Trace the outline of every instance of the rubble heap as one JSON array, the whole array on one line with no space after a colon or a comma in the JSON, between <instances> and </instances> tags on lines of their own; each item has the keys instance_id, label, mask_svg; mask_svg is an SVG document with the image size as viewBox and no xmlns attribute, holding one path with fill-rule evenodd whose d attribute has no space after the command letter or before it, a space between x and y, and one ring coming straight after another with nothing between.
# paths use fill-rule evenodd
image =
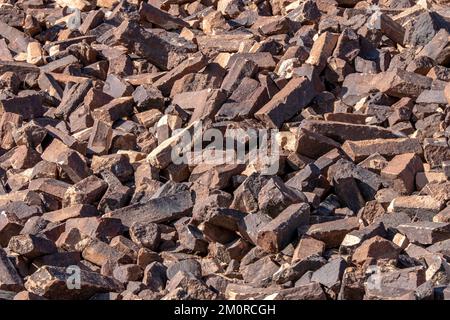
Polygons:
<instances>
[{"instance_id":1,"label":"rubble heap","mask_svg":"<svg viewBox=\"0 0 450 320\"><path fill-rule=\"evenodd\" d=\"M148 0L2 0L0 8L0 299L106 299L110 300L197 299L341 299L442 299L450 297L450 185L450 108L450 8L446 1L412 0ZM202 132L214 132L229 140L233 130L268 130L271 150L275 150L276 170L267 175L265 164L247 156L243 162L228 160L218 163L175 162L183 136L202 124ZM214 139L200 141L205 148ZM235 135L231 142L243 142Z\"/></svg>"}]
</instances>

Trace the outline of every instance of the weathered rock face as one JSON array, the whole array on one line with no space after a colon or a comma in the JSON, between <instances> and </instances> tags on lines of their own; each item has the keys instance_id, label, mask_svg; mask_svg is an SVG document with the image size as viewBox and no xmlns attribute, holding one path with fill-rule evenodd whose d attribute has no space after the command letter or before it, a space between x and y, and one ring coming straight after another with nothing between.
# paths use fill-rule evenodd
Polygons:
<instances>
[{"instance_id":1,"label":"weathered rock face","mask_svg":"<svg viewBox=\"0 0 450 320\"><path fill-rule=\"evenodd\" d=\"M21 277L15 267L9 259L6 253L3 249L0 249L0 290L19 292L23 287L23 282Z\"/></svg>"},{"instance_id":2,"label":"weathered rock face","mask_svg":"<svg viewBox=\"0 0 450 320\"><path fill-rule=\"evenodd\" d=\"M419 286L425 282L425 270L421 267L413 267L381 273L376 273L370 276L366 283L366 299L372 299L377 300L381 299L392 300L415 300L415 294Z\"/></svg>"},{"instance_id":3,"label":"weathered rock face","mask_svg":"<svg viewBox=\"0 0 450 320\"><path fill-rule=\"evenodd\" d=\"M2 1L0 8L0 299L30 300L49 299L139 300L156 299L264 299L269 300L438 299L450 297L450 82L450 25L448 1L295 0L149 0L47 1Z\"/></svg>"},{"instance_id":4,"label":"weathered rock face","mask_svg":"<svg viewBox=\"0 0 450 320\"><path fill-rule=\"evenodd\" d=\"M39 269L29 278L25 284L25 288L29 291L38 295L51 299L85 299L91 297L96 293L109 292L116 292L121 290L121 286L120 283L113 279L94 272L86 271L80 271L80 289L70 289L68 283L70 280L65 268L54 267L50 266L46 266Z\"/></svg>"}]
</instances>

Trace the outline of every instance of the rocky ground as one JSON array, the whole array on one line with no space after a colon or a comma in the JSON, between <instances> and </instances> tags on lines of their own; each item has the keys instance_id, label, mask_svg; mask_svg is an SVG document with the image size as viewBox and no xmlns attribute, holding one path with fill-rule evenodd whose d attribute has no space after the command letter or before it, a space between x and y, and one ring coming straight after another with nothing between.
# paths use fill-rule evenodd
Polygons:
<instances>
[{"instance_id":1,"label":"rocky ground","mask_svg":"<svg viewBox=\"0 0 450 320\"><path fill-rule=\"evenodd\" d=\"M266 299L270 300L435 299L450 298L450 206L450 148L448 142L450 118L450 7L445 1L409 0L150 0L146 3L139 0L0 0L0 299L30 300L45 299L167 300L172 299ZM175 162L182 134L192 133L198 123L203 133L214 132L240 146L251 144L247 136L232 136L233 130L267 129L277 165L274 172L266 173L267 165L247 154L243 163L227 160L219 163ZM205 148L190 155L206 155ZM199 144L208 147L208 138Z\"/></svg>"}]
</instances>

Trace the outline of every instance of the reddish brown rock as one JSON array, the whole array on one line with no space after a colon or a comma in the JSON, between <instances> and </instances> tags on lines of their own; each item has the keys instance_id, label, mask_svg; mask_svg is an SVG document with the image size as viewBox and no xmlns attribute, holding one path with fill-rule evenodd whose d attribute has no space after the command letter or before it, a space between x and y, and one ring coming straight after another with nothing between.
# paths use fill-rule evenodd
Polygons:
<instances>
[{"instance_id":1,"label":"reddish brown rock","mask_svg":"<svg viewBox=\"0 0 450 320\"><path fill-rule=\"evenodd\" d=\"M85 299L89 298L98 292L112 292L121 290L122 288L119 282L111 278L103 276L97 273L83 270L80 271L81 285L81 290L75 290L71 289L66 285L70 275L67 273L65 268L46 266L39 269L34 273L30 277L25 284L27 290L40 296L51 299L61 299L65 300L78 299Z\"/></svg>"},{"instance_id":2,"label":"reddish brown rock","mask_svg":"<svg viewBox=\"0 0 450 320\"><path fill-rule=\"evenodd\" d=\"M264 122L267 126L275 128L280 127L282 123L294 116L298 112L302 110L315 96L315 91L310 81L305 76L293 79L264 106L260 110L255 113L255 117Z\"/></svg>"},{"instance_id":3,"label":"reddish brown rock","mask_svg":"<svg viewBox=\"0 0 450 320\"><path fill-rule=\"evenodd\" d=\"M308 235L312 237L325 243L328 248L336 247L340 245L346 234L350 232L359 228L359 219L355 217L344 219L317 224L310 226L306 233Z\"/></svg>"},{"instance_id":4,"label":"reddish brown rock","mask_svg":"<svg viewBox=\"0 0 450 320\"><path fill-rule=\"evenodd\" d=\"M402 249L398 247L393 243L379 236L376 236L363 242L355 251L352 256L352 261L358 264L362 264L371 259L375 260L384 259L396 259L401 250Z\"/></svg>"},{"instance_id":5,"label":"reddish brown rock","mask_svg":"<svg viewBox=\"0 0 450 320\"><path fill-rule=\"evenodd\" d=\"M445 1L274 0L270 1L212 0L73 0L37 1L4 1L0 6L0 248L0 299L31 300L62 299L121 300L261 299L282 300L443 299L447 295L449 247L450 159L449 134L450 72L449 29ZM81 289L70 290L71 271L81 273Z\"/></svg>"},{"instance_id":6,"label":"reddish brown rock","mask_svg":"<svg viewBox=\"0 0 450 320\"><path fill-rule=\"evenodd\" d=\"M296 230L299 227L307 222L309 218L309 205L302 203L300 204L293 204L285 209L275 218L261 229L259 230L257 238L257 244L267 252L276 252L280 251L288 244Z\"/></svg>"},{"instance_id":7,"label":"reddish brown rock","mask_svg":"<svg viewBox=\"0 0 450 320\"><path fill-rule=\"evenodd\" d=\"M406 153L404 154L395 156L387 165L386 167L381 170L381 176L392 181L393 181L393 188L400 193L405 194L410 194L415 190L414 181L417 172L423 171L423 165L421 160L419 156L413 153Z\"/></svg>"},{"instance_id":8,"label":"reddish brown rock","mask_svg":"<svg viewBox=\"0 0 450 320\"><path fill-rule=\"evenodd\" d=\"M292 259L292 263L305 259L310 256L315 255L322 255L325 249L325 243L321 241L308 236L303 236L300 240L294 251Z\"/></svg>"}]
</instances>

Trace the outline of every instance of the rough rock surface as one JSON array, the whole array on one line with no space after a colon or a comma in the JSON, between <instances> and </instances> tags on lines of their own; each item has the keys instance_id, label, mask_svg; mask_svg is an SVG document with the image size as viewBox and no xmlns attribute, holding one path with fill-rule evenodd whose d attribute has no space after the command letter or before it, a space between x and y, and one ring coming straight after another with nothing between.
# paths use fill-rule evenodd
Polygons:
<instances>
[{"instance_id":1,"label":"rough rock surface","mask_svg":"<svg viewBox=\"0 0 450 320\"><path fill-rule=\"evenodd\" d=\"M76 0L0 1L0 298L20 300L58 299L133 300L162 299L265 299L269 300L438 299L450 297L450 146L450 13L448 1L302 0L151 0Z\"/></svg>"}]
</instances>

